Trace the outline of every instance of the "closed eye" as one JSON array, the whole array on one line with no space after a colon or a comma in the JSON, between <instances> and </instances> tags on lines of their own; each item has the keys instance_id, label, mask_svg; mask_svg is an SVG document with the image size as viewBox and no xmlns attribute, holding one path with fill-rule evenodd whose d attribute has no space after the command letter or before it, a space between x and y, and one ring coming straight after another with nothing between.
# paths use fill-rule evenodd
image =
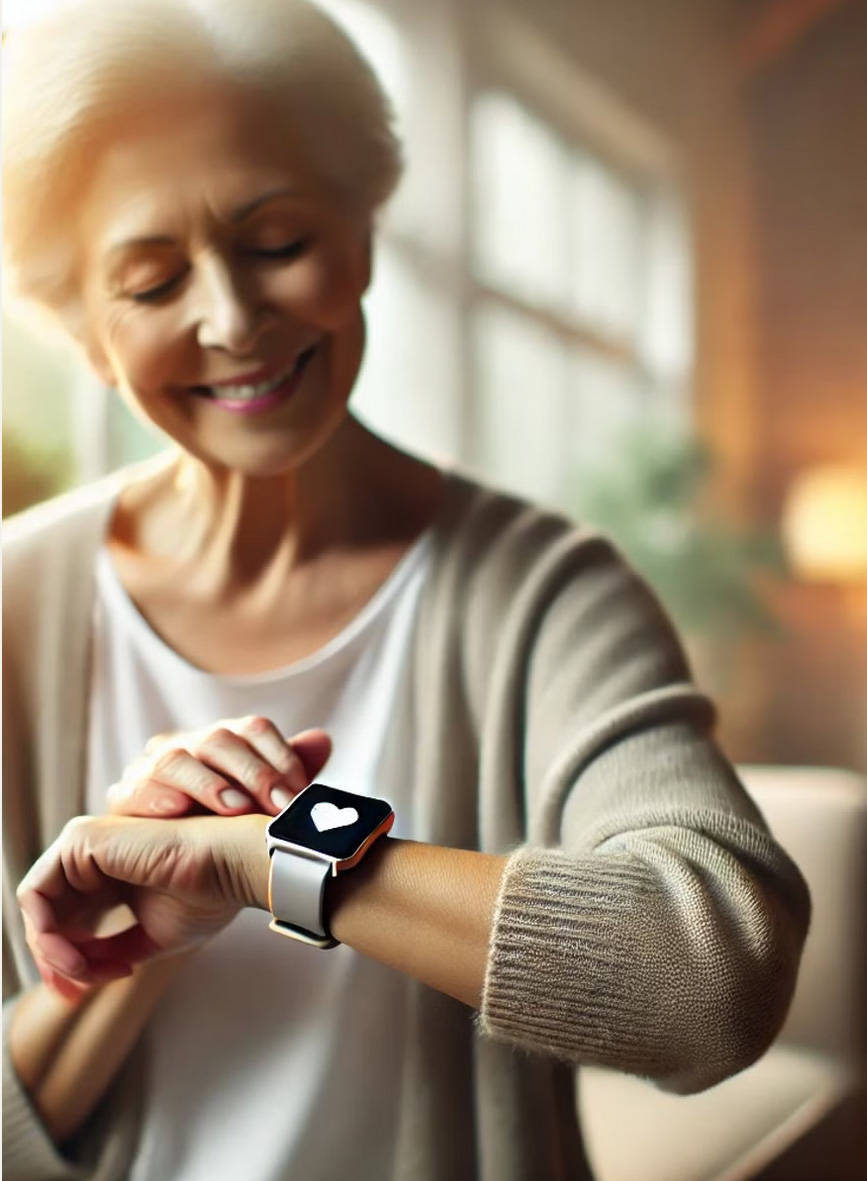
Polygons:
<instances>
[{"instance_id":1,"label":"closed eye","mask_svg":"<svg viewBox=\"0 0 867 1181\"><path fill-rule=\"evenodd\" d=\"M298 239L277 247L271 248L260 247L255 249L251 248L249 253L256 257L271 259L290 259L301 255L309 244L309 239Z\"/></svg>"},{"instance_id":2,"label":"closed eye","mask_svg":"<svg viewBox=\"0 0 867 1181\"><path fill-rule=\"evenodd\" d=\"M129 293L129 298L140 303L154 303L168 295L179 285L183 277L182 275L176 275L165 281L150 288Z\"/></svg>"}]
</instances>

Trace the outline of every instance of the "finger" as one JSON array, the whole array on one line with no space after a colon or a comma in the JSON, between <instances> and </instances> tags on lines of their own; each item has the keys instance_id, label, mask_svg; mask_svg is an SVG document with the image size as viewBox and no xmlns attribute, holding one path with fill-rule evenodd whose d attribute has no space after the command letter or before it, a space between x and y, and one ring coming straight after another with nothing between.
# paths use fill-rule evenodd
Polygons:
<instances>
[{"instance_id":1,"label":"finger","mask_svg":"<svg viewBox=\"0 0 867 1181\"><path fill-rule=\"evenodd\" d=\"M144 929L141 925L137 923L125 930L114 935L98 938L88 938L77 944L78 949L85 958L92 969L113 964L128 966L151 957L164 951Z\"/></svg>"},{"instance_id":2,"label":"finger","mask_svg":"<svg viewBox=\"0 0 867 1181\"><path fill-rule=\"evenodd\" d=\"M275 815L289 804L292 798L306 787L309 781L305 766L291 744L271 720L263 716L251 715L230 724L232 729L241 736L256 753L279 772L280 780L269 784L264 776L256 796L264 812Z\"/></svg>"},{"instance_id":3,"label":"finger","mask_svg":"<svg viewBox=\"0 0 867 1181\"><path fill-rule=\"evenodd\" d=\"M33 959L34 964L43 983L68 1001L77 1002L85 995L86 990L80 985L67 980L59 974L45 962L40 954L37 943L37 936L26 912L22 915L24 923L25 938Z\"/></svg>"},{"instance_id":4,"label":"finger","mask_svg":"<svg viewBox=\"0 0 867 1181\"><path fill-rule=\"evenodd\" d=\"M25 929L32 930L35 935L52 928L54 922L54 917L52 909L47 899L42 896L36 889L29 886L30 874L22 882L17 891L17 898L23 914Z\"/></svg>"},{"instance_id":5,"label":"finger","mask_svg":"<svg viewBox=\"0 0 867 1181\"><path fill-rule=\"evenodd\" d=\"M290 740L290 744L294 753L298 756L304 766L305 778L305 786L313 781L328 761L332 751L332 743L330 737L323 729L310 729L293 736Z\"/></svg>"},{"instance_id":6,"label":"finger","mask_svg":"<svg viewBox=\"0 0 867 1181\"><path fill-rule=\"evenodd\" d=\"M87 963L85 958L67 938L53 931L36 936L34 940L34 950L39 959L64 978L72 980L85 980L87 976Z\"/></svg>"},{"instance_id":7,"label":"finger","mask_svg":"<svg viewBox=\"0 0 867 1181\"><path fill-rule=\"evenodd\" d=\"M131 821L88 817L78 817L67 823L59 837L37 860L24 877L17 890L17 897L26 921L37 935L60 930L66 924L74 924L104 911L108 911L125 903L129 886L121 880L107 876L101 870L96 853L105 835L106 826L129 825Z\"/></svg>"},{"instance_id":8,"label":"finger","mask_svg":"<svg viewBox=\"0 0 867 1181\"><path fill-rule=\"evenodd\" d=\"M229 721L226 726L244 739L255 752L287 780L287 786L293 787L292 778L298 775L297 759L289 743L275 724L269 718L259 715L250 715L245 717ZM301 790L300 786L295 790Z\"/></svg>"},{"instance_id":9,"label":"finger","mask_svg":"<svg viewBox=\"0 0 867 1181\"><path fill-rule=\"evenodd\" d=\"M90 957L63 937L53 934L40 937L37 944L37 962L43 980L69 999L75 999L75 994L94 986L130 976L134 970L130 963L122 959L107 955Z\"/></svg>"},{"instance_id":10,"label":"finger","mask_svg":"<svg viewBox=\"0 0 867 1181\"><path fill-rule=\"evenodd\" d=\"M172 743L176 745L184 745L180 740L180 732L166 732L154 735L146 742L144 749L144 755L152 755L158 752L164 747Z\"/></svg>"},{"instance_id":11,"label":"finger","mask_svg":"<svg viewBox=\"0 0 867 1181\"><path fill-rule=\"evenodd\" d=\"M118 815L176 817L185 813L197 804L211 811L233 815L253 811L253 804L248 794L240 790L235 784L185 749L165 748L151 764L149 776L134 780L123 780L110 790L110 802L113 813Z\"/></svg>"},{"instance_id":12,"label":"finger","mask_svg":"<svg viewBox=\"0 0 867 1181\"><path fill-rule=\"evenodd\" d=\"M331 739L325 731L318 729L304 730L287 741L268 718L253 716L241 720L239 731L250 745L277 767L283 768L284 783L273 786L266 798L257 793L264 810L273 814L285 808L298 793L308 786L329 759L332 748Z\"/></svg>"},{"instance_id":13,"label":"finger","mask_svg":"<svg viewBox=\"0 0 867 1181\"><path fill-rule=\"evenodd\" d=\"M131 975L133 963L147 958L160 950L138 923L114 935L95 938L91 931L65 926L62 932L52 931L40 934L33 931L31 924L25 919L27 941L41 976L46 983L55 986L59 980L76 985L103 983ZM60 988L65 996L69 990Z\"/></svg>"},{"instance_id":14,"label":"finger","mask_svg":"<svg viewBox=\"0 0 867 1181\"><path fill-rule=\"evenodd\" d=\"M84 1000L91 990L92 986L67 980L47 965L37 960L36 965L43 983L67 1001L77 1004Z\"/></svg>"},{"instance_id":15,"label":"finger","mask_svg":"<svg viewBox=\"0 0 867 1181\"><path fill-rule=\"evenodd\" d=\"M253 744L253 737L249 739L225 725L220 725L198 737L189 747L190 753L215 770L230 779L254 801L256 811L270 809L270 792L276 789L286 790L288 780L284 772L275 767ZM218 807L212 808L225 816L234 809L227 808L226 792L222 793ZM294 770L298 759L291 755L288 762ZM300 763L295 771L302 775ZM286 766L286 758L280 760Z\"/></svg>"},{"instance_id":16,"label":"finger","mask_svg":"<svg viewBox=\"0 0 867 1181\"><path fill-rule=\"evenodd\" d=\"M174 789L149 777L138 781L122 780L110 786L107 792L107 799L110 814L115 815L140 816L149 816L158 815L165 818L178 818L188 813L195 805L195 801L186 792Z\"/></svg>"}]
</instances>

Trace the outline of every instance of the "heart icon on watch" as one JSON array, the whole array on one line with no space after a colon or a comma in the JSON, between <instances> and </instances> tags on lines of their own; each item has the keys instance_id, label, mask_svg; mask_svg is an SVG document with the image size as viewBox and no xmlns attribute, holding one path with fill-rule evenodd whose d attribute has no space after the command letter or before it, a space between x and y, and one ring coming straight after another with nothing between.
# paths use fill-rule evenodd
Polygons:
<instances>
[{"instance_id":1,"label":"heart icon on watch","mask_svg":"<svg viewBox=\"0 0 867 1181\"><path fill-rule=\"evenodd\" d=\"M324 801L320 801L313 806L310 813L311 818L319 833L355 824L359 817L358 811L353 807L338 808L335 804Z\"/></svg>"}]
</instances>

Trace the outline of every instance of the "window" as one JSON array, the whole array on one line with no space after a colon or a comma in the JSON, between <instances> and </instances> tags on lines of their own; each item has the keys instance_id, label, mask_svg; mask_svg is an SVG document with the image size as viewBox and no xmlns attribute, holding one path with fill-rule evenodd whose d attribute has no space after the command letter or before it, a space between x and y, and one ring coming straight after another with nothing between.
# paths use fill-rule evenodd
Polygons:
<instances>
[{"instance_id":1,"label":"window","mask_svg":"<svg viewBox=\"0 0 867 1181\"><path fill-rule=\"evenodd\" d=\"M628 173L582 143L567 138L506 92L490 91L477 96L472 109L474 336L478 412L473 459L488 476L529 496L569 509L570 487L576 467L602 447L616 445L619 434L647 417L683 412L683 393L690 363L689 271L684 218L672 193L648 177Z\"/></svg>"}]
</instances>

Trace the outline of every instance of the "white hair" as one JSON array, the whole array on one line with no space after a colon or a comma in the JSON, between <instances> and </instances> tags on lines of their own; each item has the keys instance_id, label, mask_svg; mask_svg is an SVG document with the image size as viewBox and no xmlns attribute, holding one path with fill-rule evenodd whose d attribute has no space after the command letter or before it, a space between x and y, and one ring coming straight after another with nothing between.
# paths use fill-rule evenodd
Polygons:
<instances>
[{"instance_id":1,"label":"white hair","mask_svg":"<svg viewBox=\"0 0 867 1181\"><path fill-rule=\"evenodd\" d=\"M105 130L160 96L200 84L226 84L261 94L287 115L287 133L301 138L321 176L356 208L372 215L392 194L403 166L390 103L367 61L337 24L311 0L62 0L48 17L8 36L4 51L2 119L3 145L3 245L5 284L15 299L36 305L60 318L74 335L79 301L70 213L86 184L89 156Z\"/></svg>"}]
</instances>

